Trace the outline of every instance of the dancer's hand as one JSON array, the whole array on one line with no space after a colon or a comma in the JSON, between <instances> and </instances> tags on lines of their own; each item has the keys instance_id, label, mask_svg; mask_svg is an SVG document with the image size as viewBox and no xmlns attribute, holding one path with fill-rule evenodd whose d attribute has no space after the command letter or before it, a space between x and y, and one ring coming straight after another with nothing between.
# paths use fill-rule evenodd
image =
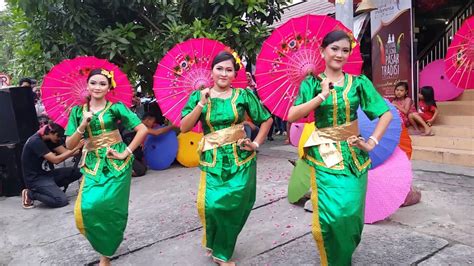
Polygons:
<instances>
[{"instance_id":1,"label":"dancer's hand","mask_svg":"<svg viewBox=\"0 0 474 266\"><path fill-rule=\"evenodd\" d=\"M239 139L237 142L237 144L240 148L241 150L254 151L258 148L257 147L249 138L242 138L244 139Z\"/></svg>"},{"instance_id":2,"label":"dancer's hand","mask_svg":"<svg viewBox=\"0 0 474 266\"><path fill-rule=\"evenodd\" d=\"M128 151L126 150L120 153L113 149L108 149L107 152L107 158L112 159L123 160L127 158L130 155Z\"/></svg>"},{"instance_id":3,"label":"dancer's hand","mask_svg":"<svg viewBox=\"0 0 474 266\"><path fill-rule=\"evenodd\" d=\"M375 148L376 144L373 140L369 139L370 140L366 142L364 138L353 135L354 136L349 137L347 140L349 146L354 146L358 148L367 152L369 152Z\"/></svg>"},{"instance_id":4,"label":"dancer's hand","mask_svg":"<svg viewBox=\"0 0 474 266\"><path fill-rule=\"evenodd\" d=\"M330 93L330 87L329 85L330 83L328 78L324 78L321 82L320 84L322 89L321 94L322 92L322 96L325 96L323 97L328 98Z\"/></svg>"},{"instance_id":5,"label":"dancer's hand","mask_svg":"<svg viewBox=\"0 0 474 266\"><path fill-rule=\"evenodd\" d=\"M85 128L89 123L92 118L93 114L93 112L89 112L91 111L87 112L84 112L83 115L83 119L80 125L80 127L81 127Z\"/></svg>"},{"instance_id":6,"label":"dancer's hand","mask_svg":"<svg viewBox=\"0 0 474 266\"><path fill-rule=\"evenodd\" d=\"M204 105L208 103L208 99L210 96L210 88L206 88L201 90L201 96L200 103Z\"/></svg>"}]
</instances>

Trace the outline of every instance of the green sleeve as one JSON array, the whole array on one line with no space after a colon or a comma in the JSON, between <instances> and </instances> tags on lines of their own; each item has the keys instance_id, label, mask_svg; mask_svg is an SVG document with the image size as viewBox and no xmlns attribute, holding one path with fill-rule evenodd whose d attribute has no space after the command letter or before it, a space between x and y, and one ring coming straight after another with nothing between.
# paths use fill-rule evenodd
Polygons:
<instances>
[{"instance_id":1,"label":"green sleeve","mask_svg":"<svg viewBox=\"0 0 474 266\"><path fill-rule=\"evenodd\" d=\"M194 90L196 91L192 92L190 96L188 101L182 110L181 113L182 118L183 118L193 111L199 101L200 101L201 97L201 91L199 90Z\"/></svg>"},{"instance_id":2,"label":"green sleeve","mask_svg":"<svg viewBox=\"0 0 474 266\"><path fill-rule=\"evenodd\" d=\"M272 116L269 112L263 105L257 97L253 92L247 89L241 89L241 94L242 92L245 96L246 100L245 99L246 105L246 111L254 123L255 122L256 124L260 124L267 120Z\"/></svg>"},{"instance_id":3,"label":"green sleeve","mask_svg":"<svg viewBox=\"0 0 474 266\"><path fill-rule=\"evenodd\" d=\"M65 133L66 136L70 136L74 134L79 125L79 118L82 116L80 115L82 111L80 106L74 106L70 111L68 123L66 128Z\"/></svg>"},{"instance_id":4,"label":"green sleeve","mask_svg":"<svg viewBox=\"0 0 474 266\"><path fill-rule=\"evenodd\" d=\"M389 107L383 98L378 92L375 88L372 83L365 75L360 75L362 76L356 77L357 81L357 88L360 100L360 104L361 108L368 117L368 118L372 120L379 117L386 112L389 111Z\"/></svg>"},{"instance_id":5,"label":"green sleeve","mask_svg":"<svg viewBox=\"0 0 474 266\"><path fill-rule=\"evenodd\" d=\"M125 129L130 130L132 130L141 123L141 121L137 115L123 104L122 102L116 102L118 103L114 103L114 112L117 117L121 122Z\"/></svg>"},{"instance_id":6,"label":"green sleeve","mask_svg":"<svg viewBox=\"0 0 474 266\"><path fill-rule=\"evenodd\" d=\"M309 101L314 98L317 94L317 93L321 91L320 84L320 82L312 75L308 75L302 82L299 89L298 95L294 103L292 104L295 106L300 105Z\"/></svg>"}]
</instances>

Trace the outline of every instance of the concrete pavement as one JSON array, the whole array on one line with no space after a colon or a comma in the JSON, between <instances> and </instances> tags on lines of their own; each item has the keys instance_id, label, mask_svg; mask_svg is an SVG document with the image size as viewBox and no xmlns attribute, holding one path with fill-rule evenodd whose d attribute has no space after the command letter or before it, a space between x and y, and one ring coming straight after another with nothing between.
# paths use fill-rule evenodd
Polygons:
<instances>
[{"instance_id":1,"label":"concrete pavement","mask_svg":"<svg viewBox=\"0 0 474 266\"><path fill-rule=\"evenodd\" d=\"M472 217L473 207L474 177L473 169L414 162L414 184L422 190L422 202L416 205L399 209L394 215L382 222L365 226L362 242L354 255L353 263L357 265L377 264L398 265L412 264L431 265L445 264L464 265L474 263L474 221ZM206 257L200 245L202 232L195 205L200 170L175 166L163 171L151 171L145 176L133 179L130 203L129 220L124 240L111 263L120 265L213 265L212 261ZM286 160L297 158L296 149L284 144L280 137L261 148L258 160L258 177L257 202L238 240L234 256L236 262L243 265L310 265L319 264L319 255L310 233L311 213L305 212L301 206L289 204L286 198L286 187L293 166ZM77 192L77 183L67 191L72 204L60 209L48 209L39 204L35 209L23 210L20 205L20 197L0 198L0 265L82 265L96 262L98 257L87 241L78 232L74 225L73 206Z\"/></svg>"}]
</instances>

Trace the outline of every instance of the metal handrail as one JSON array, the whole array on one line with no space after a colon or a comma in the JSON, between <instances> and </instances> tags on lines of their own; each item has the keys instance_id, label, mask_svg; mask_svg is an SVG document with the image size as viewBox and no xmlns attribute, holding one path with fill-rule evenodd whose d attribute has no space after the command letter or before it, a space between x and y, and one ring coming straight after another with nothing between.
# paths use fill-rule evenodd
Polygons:
<instances>
[{"instance_id":1,"label":"metal handrail","mask_svg":"<svg viewBox=\"0 0 474 266\"><path fill-rule=\"evenodd\" d=\"M444 58L453 37L458 30L461 26L464 20L471 16L473 14L474 8L473 1L471 1L453 17L449 22L446 27L445 31L421 52L419 56L417 56L417 65L419 66L418 70L420 70L428 64L433 61Z\"/></svg>"}]
</instances>

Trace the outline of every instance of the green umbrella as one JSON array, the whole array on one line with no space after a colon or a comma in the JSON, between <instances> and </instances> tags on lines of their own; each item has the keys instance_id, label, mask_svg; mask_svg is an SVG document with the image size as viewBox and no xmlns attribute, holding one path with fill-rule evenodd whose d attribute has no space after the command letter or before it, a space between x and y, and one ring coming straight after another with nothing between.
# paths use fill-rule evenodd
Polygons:
<instances>
[{"instance_id":1,"label":"green umbrella","mask_svg":"<svg viewBox=\"0 0 474 266\"><path fill-rule=\"evenodd\" d=\"M300 158L296 163L289 181L288 190L288 199L290 203L294 203L301 199L310 189L310 175L311 167Z\"/></svg>"}]
</instances>

